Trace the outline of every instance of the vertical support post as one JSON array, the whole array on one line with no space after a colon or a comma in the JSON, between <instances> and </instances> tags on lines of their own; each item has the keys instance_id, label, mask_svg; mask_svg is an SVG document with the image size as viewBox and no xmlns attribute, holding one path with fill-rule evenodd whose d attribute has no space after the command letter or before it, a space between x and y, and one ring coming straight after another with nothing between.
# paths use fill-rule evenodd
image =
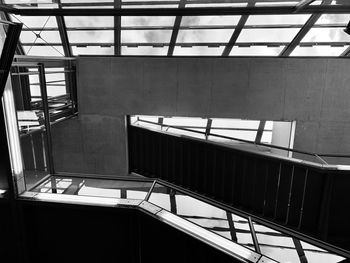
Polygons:
<instances>
[{"instance_id":1,"label":"vertical support post","mask_svg":"<svg viewBox=\"0 0 350 263\"><path fill-rule=\"evenodd\" d=\"M170 199L171 212L175 214L177 214L176 196L176 191L174 189L170 189L169 195Z\"/></svg>"},{"instance_id":2,"label":"vertical support post","mask_svg":"<svg viewBox=\"0 0 350 263\"><path fill-rule=\"evenodd\" d=\"M47 94L46 83L45 72L45 68L43 63L38 63L39 78L42 101L45 123L46 136L47 148L47 153L48 169L50 174L52 175L55 173L53 160L52 151L52 147L51 128L49 110Z\"/></svg>"},{"instance_id":3,"label":"vertical support post","mask_svg":"<svg viewBox=\"0 0 350 263\"><path fill-rule=\"evenodd\" d=\"M114 16L114 55L119 56L121 55L121 16ZM114 0L114 8L117 9L121 9L121 0Z\"/></svg>"},{"instance_id":4,"label":"vertical support post","mask_svg":"<svg viewBox=\"0 0 350 263\"><path fill-rule=\"evenodd\" d=\"M299 258L300 262L303 263L308 263L308 261L305 254L302 246L300 240L299 240L295 238L293 238L293 242L297 251Z\"/></svg>"},{"instance_id":5,"label":"vertical support post","mask_svg":"<svg viewBox=\"0 0 350 263\"><path fill-rule=\"evenodd\" d=\"M234 242L237 242L238 241L236 231L233 220L232 215L230 212L226 212L227 216L227 218L229 226L231 236L231 240Z\"/></svg>"},{"instance_id":6,"label":"vertical support post","mask_svg":"<svg viewBox=\"0 0 350 263\"><path fill-rule=\"evenodd\" d=\"M263 134L266 122L267 121L260 121L256 136L255 141L255 143L261 143L261 141Z\"/></svg>"},{"instance_id":7,"label":"vertical support post","mask_svg":"<svg viewBox=\"0 0 350 263\"><path fill-rule=\"evenodd\" d=\"M44 170L46 171L48 170L47 167L46 153L45 144L44 138L44 134L45 133L41 132L41 136L42 146L43 154Z\"/></svg>"},{"instance_id":8,"label":"vertical support post","mask_svg":"<svg viewBox=\"0 0 350 263\"><path fill-rule=\"evenodd\" d=\"M207 123L207 124L205 132L205 139L208 140L208 136L210 135L210 132L212 124L212 119L208 118Z\"/></svg>"},{"instance_id":9,"label":"vertical support post","mask_svg":"<svg viewBox=\"0 0 350 263\"><path fill-rule=\"evenodd\" d=\"M253 225L251 217L249 215L248 220L248 222L250 229L251 234L253 241L255 249L256 252L261 254L261 252L257 237L255 232L254 225Z\"/></svg>"},{"instance_id":10,"label":"vertical support post","mask_svg":"<svg viewBox=\"0 0 350 263\"><path fill-rule=\"evenodd\" d=\"M30 139L32 152L33 160L34 171L37 171L37 166L36 157L34 145L33 139L33 135L31 133L30 135Z\"/></svg>"}]
</instances>

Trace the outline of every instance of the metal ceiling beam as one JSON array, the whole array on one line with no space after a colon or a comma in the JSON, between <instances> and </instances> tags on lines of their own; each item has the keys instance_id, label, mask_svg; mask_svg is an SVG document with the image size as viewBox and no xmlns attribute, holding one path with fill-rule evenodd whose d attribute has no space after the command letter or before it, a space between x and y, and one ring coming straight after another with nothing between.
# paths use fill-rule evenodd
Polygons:
<instances>
[{"instance_id":1,"label":"metal ceiling beam","mask_svg":"<svg viewBox=\"0 0 350 263\"><path fill-rule=\"evenodd\" d=\"M58 29L61 39L65 56L70 57L72 57L72 50L69 41L68 36L64 19L62 16L56 16L56 20L58 25Z\"/></svg>"},{"instance_id":2,"label":"metal ceiling beam","mask_svg":"<svg viewBox=\"0 0 350 263\"><path fill-rule=\"evenodd\" d=\"M119 56L121 55L121 16L114 16L114 55ZM114 0L114 9L120 10L121 8L121 0Z\"/></svg>"},{"instance_id":3,"label":"metal ceiling beam","mask_svg":"<svg viewBox=\"0 0 350 263\"><path fill-rule=\"evenodd\" d=\"M316 0L303 0L299 2L296 6L296 12L297 12L303 8L309 5Z\"/></svg>"},{"instance_id":4,"label":"metal ceiling beam","mask_svg":"<svg viewBox=\"0 0 350 263\"><path fill-rule=\"evenodd\" d=\"M179 30L181 24L182 16L176 16L173 28L168 51L167 56L172 56L174 51L175 45L177 38ZM186 0L180 0L179 6L177 7L181 8L185 8L186 2Z\"/></svg>"},{"instance_id":5,"label":"metal ceiling beam","mask_svg":"<svg viewBox=\"0 0 350 263\"><path fill-rule=\"evenodd\" d=\"M286 46L290 43L288 42L236 42L234 45L243 48L247 48L251 46L265 46L273 48L273 47ZM189 48L193 46L206 46L214 48L221 46L226 46L228 42L219 42L215 43L209 42L194 42L182 43L176 42L175 46L187 47ZM321 46L325 46L340 47L350 45L350 41L346 42L304 42L300 45L303 47ZM169 46L168 42L151 43L147 42L141 43L122 43L121 46L136 47L141 46L145 46L162 47ZM93 46L110 47L114 46L114 43L102 43L94 42L96 43L90 42L92 43L72 43L69 45L74 46L82 47L89 46ZM22 43L23 46L61 46L61 43L33 43L27 42L29 43Z\"/></svg>"},{"instance_id":6,"label":"metal ceiling beam","mask_svg":"<svg viewBox=\"0 0 350 263\"><path fill-rule=\"evenodd\" d=\"M161 1L133 1L123 2L123 6L135 6L135 5L139 6L146 5L144 6L161 5L178 5L181 0L176 1L170 0L165 0ZM89 2L61 3L60 5L63 7L83 7L90 6L88 7L97 6L112 6L115 4L112 2L104 2L100 1L98 2ZM11 4L7 4L7 6L18 6L27 8L30 7L37 7L39 3L34 3L12 2ZM245 0L215 0L215 5L216 4L228 4L232 3L237 4L242 3L240 4L245 4L248 2ZM187 3L190 4L210 4L214 3L214 0L188 0ZM272 4L276 2L276 0L260 0L259 3L265 3ZM280 0L277 2L290 2L290 0Z\"/></svg>"},{"instance_id":7,"label":"metal ceiling beam","mask_svg":"<svg viewBox=\"0 0 350 263\"><path fill-rule=\"evenodd\" d=\"M72 57L72 49L69 43L69 41L66 27L65 22L63 16L56 16L57 26L58 24L58 29L62 43L64 54L67 57ZM57 2L59 6L60 9L61 7L61 0L57 0ZM43 29L39 30L42 31L42 30Z\"/></svg>"},{"instance_id":8,"label":"metal ceiling beam","mask_svg":"<svg viewBox=\"0 0 350 263\"><path fill-rule=\"evenodd\" d=\"M260 24L262 25L245 25L243 29L278 29L293 28L297 28L301 29L304 24L287 24L273 25L265 24L267 25ZM236 25L196 25L194 26L180 26L179 30L191 30L212 29L234 29L238 26ZM120 30L172 30L174 26L122 26ZM66 29L69 31L113 31L115 27L70 27ZM347 23L335 23L333 24L318 24L313 26L313 28L342 28L346 27ZM21 30L24 31L56 31L59 29L56 27L46 27L43 29L39 27L35 27L27 28L26 27Z\"/></svg>"},{"instance_id":9,"label":"metal ceiling beam","mask_svg":"<svg viewBox=\"0 0 350 263\"><path fill-rule=\"evenodd\" d=\"M290 55L302 40L313 26L315 24L322 14L317 13L319 14L314 14L310 16L310 17L301 29L290 43L290 44L283 49L280 55L280 56L285 57ZM323 6L325 4L329 4L333 1L331 0L323 0L321 6ZM302 9L303 10L307 9L306 8Z\"/></svg>"},{"instance_id":10,"label":"metal ceiling beam","mask_svg":"<svg viewBox=\"0 0 350 263\"><path fill-rule=\"evenodd\" d=\"M140 16L138 15L147 16L192 16L227 15L259 15L294 14L296 9L295 6L257 6L255 7L212 7L208 8L204 7L196 8L133 8L126 9L100 8L96 9L90 8L72 8L60 9L56 8L52 9L46 8L38 8L8 9L6 12L22 15L33 16ZM345 14L350 13L350 6L326 5L311 5L313 6L308 6L299 11L298 14Z\"/></svg>"}]
</instances>

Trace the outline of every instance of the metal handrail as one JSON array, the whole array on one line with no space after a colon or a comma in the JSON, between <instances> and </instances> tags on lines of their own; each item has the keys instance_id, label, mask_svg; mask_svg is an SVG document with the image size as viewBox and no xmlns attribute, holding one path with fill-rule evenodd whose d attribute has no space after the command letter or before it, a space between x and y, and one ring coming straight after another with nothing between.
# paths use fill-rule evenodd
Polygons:
<instances>
[{"instance_id":1,"label":"metal handrail","mask_svg":"<svg viewBox=\"0 0 350 263\"><path fill-rule=\"evenodd\" d=\"M214 136L220 138L233 140L250 144L255 145L256 145L283 150L307 155L315 157L322 160L326 165L328 163L320 157L337 157L350 158L350 155L334 154L319 154L290 148L274 145L263 143L255 142L243 139L227 136L211 133L207 134L204 132L194 130L175 126L163 124L161 126L159 123L140 119L136 121L157 125L159 126L172 128L191 132L198 133L198 134Z\"/></svg>"}]
</instances>

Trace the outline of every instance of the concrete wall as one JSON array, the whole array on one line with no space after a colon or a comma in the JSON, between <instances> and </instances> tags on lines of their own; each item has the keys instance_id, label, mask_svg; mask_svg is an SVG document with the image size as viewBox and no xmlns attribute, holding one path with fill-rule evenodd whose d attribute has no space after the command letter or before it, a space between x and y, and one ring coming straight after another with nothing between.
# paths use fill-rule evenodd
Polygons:
<instances>
[{"instance_id":1,"label":"concrete wall","mask_svg":"<svg viewBox=\"0 0 350 263\"><path fill-rule=\"evenodd\" d=\"M131 114L218 117L276 120L297 120L294 148L303 150L321 152L345 153L350 151L350 88L349 59L327 58L306 59L302 58L155 58L79 57L78 62L78 84L79 118L59 125L54 130L56 170L122 174L126 173L126 148L124 114Z\"/></svg>"}]
</instances>

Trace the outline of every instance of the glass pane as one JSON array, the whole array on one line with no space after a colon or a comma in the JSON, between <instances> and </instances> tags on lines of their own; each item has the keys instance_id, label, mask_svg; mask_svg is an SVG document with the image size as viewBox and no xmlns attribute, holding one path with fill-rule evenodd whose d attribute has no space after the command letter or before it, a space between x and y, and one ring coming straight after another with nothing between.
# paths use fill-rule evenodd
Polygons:
<instances>
[{"instance_id":1,"label":"glass pane","mask_svg":"<svg viewBox=\"0 0 350 263\"><path fill-rule=\"evenodd\" d=\"M350 36L346 34L343 30L343 28L312 28L306 35L302 40L301 42L335 42L339 41L342 42L346 42L346 41L350 42Z\"/></svg>"},{"instance_id":2,"label":"glass pane","mask_svg":"<svg viewBox=\"0 0 350 263\"><path fill-rule=\"evenodd\" d=\"M281 45L283 46L274 47L262 46L249 46L245 47L235 46L231 49L230 56L277 56L281 53L285 46Z\"/></svg>"},{"instance_id":3,"label":"glass pane","mask_svg":"<svg viewBox=\"0 0 350 263\"><path fill-rule=\"evenodd\" d=\"M350 14L324 14L317 20L316 24L341 24L346 25L349 21Z\"/></svg>"},{"instance_id":4,"label":"glass pane","mask_svg":"<svg viewBox=\"0 0 350 263\"><path fill-rule=\"evenodd\" d=\"M61 46L31 46L23 46L24 50L27 55L36 56L64 56L64 54L63 47Z\"/></svg>"},{"instance_id":5,"label":"glass pane","mask_svg":"<svg viewBox=\"0 0 350 263\"><path fill-rule=\"evenodd\" d=\"M171 133L176 134L188 136L201 139L205 139L205 135L204 134L192 132L184 130L181 130L173 128L164 128L163 130L167 131ZM206 131L203 129L193 129L191 130L196 130L201 132L203 133Z\"/></svg>"},{"instance_id":6,"label":"glass pane","mask_svg":"<svg viewBox=\"0 0 350 263\"><path fill-rule=\"evenodd\" d=\"M168 51L168 47L167 46L163 47L154 47L144 46L132 47L122 46L121 53L122 55L126 55L151 56L166 56Z\"/></svg>"},{"instance_id":7,"label":"glass pane","mask_svg":"<svg viewBox=\"0 0 350 263\"><path fill-rule=\"evenodd\" d=\"M200 46L182 47L176 46L174 50L174 56L221 56L222 52L223 54L224 46L216 47Z\"/></svg>"},{"instance_id":8,"label":"glass pane","mask_svg":"<svg viewBox=\"0 0 350 263\"><path fill-rule=\"evenodd\" d=\"M110 43L114 44L114 31L110 30L102 31L96 31L90 30L92 31L67 31L70 43Z\"/></svg>"},{"instance_id":9,"label":"glass pane","mask_svg":"<svg viewBox=\"0 0 350 263\"><path fill-rule=\"evenodd\" d=\"M331 47L333 46L319 46L305 47L297 46L290 56L339 56L350 46Z\"/></svg>"},{"instance_id":10,"label":"glass pane","mask_svg":"<svg viewBox=\"0 0 350 263\"><path fill-rule=\"evenodd\" d=\"M240 131L230 130L214 129L212 128L210 132L211 135L215 134L218 135L226 136L228 137L241 139L246 140L255 141L256 136L257 132L255 131ZM216 140L221 140L219 139L221 138L212 136Z\"/></svg>"},{"instance_id":11,"label":"glass pane","mask_svg":"<svg viewBox=\"0 0 350 263\"><path fill-rule=\"evenodd\" d=\"M311 15L250 15L247 20L246 25L298 25L302 25L307 21L310 16Z\"/></svg>"},{"instance_id":12,"label":"glass pane","mask_svg":"<svg viewBox=\"0 0 350 263\"><path fill-rule=\"evenodd\" d=\"M225 25L230 26L237 25L238 22L240 18L240 16L183 16L181 22L181 26L193 26L208 25L212 26L217 25Z\"/></svg>"},{"instance_id":13,"label":"glass pane","mask_svg":"<svg viewBox=\"0 0 350 263\"><path fill-rule=\"evenodd\" d=\"M53 16L25 16L15 15L11 15L12 21L15 22L20 22L24 24L23 28L27 27L32 28L30 27L42 28L53 27L57 28L57 22L55 17Z\"/></svg>"},{"instance_id":14,"label":"glass pane","mask_svg":"<svg viewBox=\"0 0 350 263\"><path fill-rule=\"evenodd\" d=\"M312 245L301 241L301 244L304 251L306 257L309 263L335 263L344 260L344 258L333 254L330 254L329 252Z\"/></svg>"},{"instance_id":15,"label":"glass pane","mask_svg":"<svg viewBox=\"0 0 350 263\"><path fill-rule=\"evenodd\" d=\"M282 29L243 29L239 36L236 43L243 42L290 42L295 36L298 33L299 29L295 28L284 28Z\"/></svg>"},{"instance_id":16,"label":"glass pane","mask_svg":"<svg viewBox=\"0 0 350 263\"><path fill-rule=\"evenodd\" d=\"M171 30L122 30L121 35L121 42L124 43L169 43L170 41L171 36L172 32Z\"/></svg>"},{"instance_id":17,"label":"glass pane","mask_svg":"<svg viewBox=\"0 0 350 263\"><path fill-rule=\"evenodd\" d=\"M82 47L72 46L73 55L110 55L114 55L114 46L110 47L91 46Z\"/></svg>"},{"instance_id":18,"label":"glass pane","mask_svg":"<svg viewBox=\"0 0 350 263\"><path fill-rule=\"evenodd\" d=\"M216 30L205 29L201 30L179 30L177 41L177 43L199 43L206 42L213 43L228 42L233 33L233 29L218 29Z\"/></svg>"},{"instance_id":19,"label":"glass pane","mask_svg":"<svg viewBox=\"0 0 350 263\"><path fill-rule=\"evenodd\" d=\"M262 136L261 141L263 143L271 143L272 141L272 132L268 131L264 131Z\"/></svg>"},{"instance_id":20,"label":"glass pane","mask_svg":"<svg viewBox=\"0 0 350 263\"><path fill-rule=\"evenodd\" d=\"M165 5L166 4L162 5L136 5L134 4L138 2L129 3L125 3L125 1L122 6L122 8L176 8L179 6L177 5L167 5L169 4Z\"/></svg>"},{"instance_id":21,"label":"glass pane","mask_svg":"<svg viewBox=\"0 0 350 263\"><path fill-rule=\"evenodd\" d=\"M144 26L142 27L151 26L172 26L174 25L175 17L169 16L170 17L164 16L122 16L121 19L121 25L124 26Z\"/></svg>"},{"instance_id":22,"label":"glass pane","mask_svg":"<svg viewBox=\"0 0 350 263\"><path fill-rule=\"evenodd\" d=\"M87 17L81 16L66 16L65 19L66 24L67 28L75 27L79 28L90 27L114 27L114 17L102 16L91 16Z\"/></svg>"},{"instance_id":23,"label":"glass pane","mask_svg":"<svg viewBox=\"0 0 350 263\"><path fill-rule=\"evenodd\" d=\"M237 119L227 119L213 118L212 124L212 128L239 128L254 129L258 129L258 128L260 121L243 120Z\"/></svg>"},{"instance_id":24,"label":"glass pane","mask_svg":"<svg viewBox=\"0 0 350 263\"><path fill-rule=\"evenodd\" d=\"M38 39L42 38L45 42L52 43L61 43L61 39L58 31L42 31L40 34L40 38L38 38ZM30 31L22 31L20 37L21 42L26 43L32 43L37 39L39 32L36 32L36 34Z\"/></svg>"},{"instance_id":25,"label":"glass pane","mask_svg":"<svg viewBox=\"0 0 350 263\"><path fill-rule=\"evenodd\" d=\"M171 117L173 118L164 118L163 123L163 124L167 125L176 126L195 127L201 127L205 128L207 124L207 119L197 118L175 117Z\"/></svg>"}]
</instances>

